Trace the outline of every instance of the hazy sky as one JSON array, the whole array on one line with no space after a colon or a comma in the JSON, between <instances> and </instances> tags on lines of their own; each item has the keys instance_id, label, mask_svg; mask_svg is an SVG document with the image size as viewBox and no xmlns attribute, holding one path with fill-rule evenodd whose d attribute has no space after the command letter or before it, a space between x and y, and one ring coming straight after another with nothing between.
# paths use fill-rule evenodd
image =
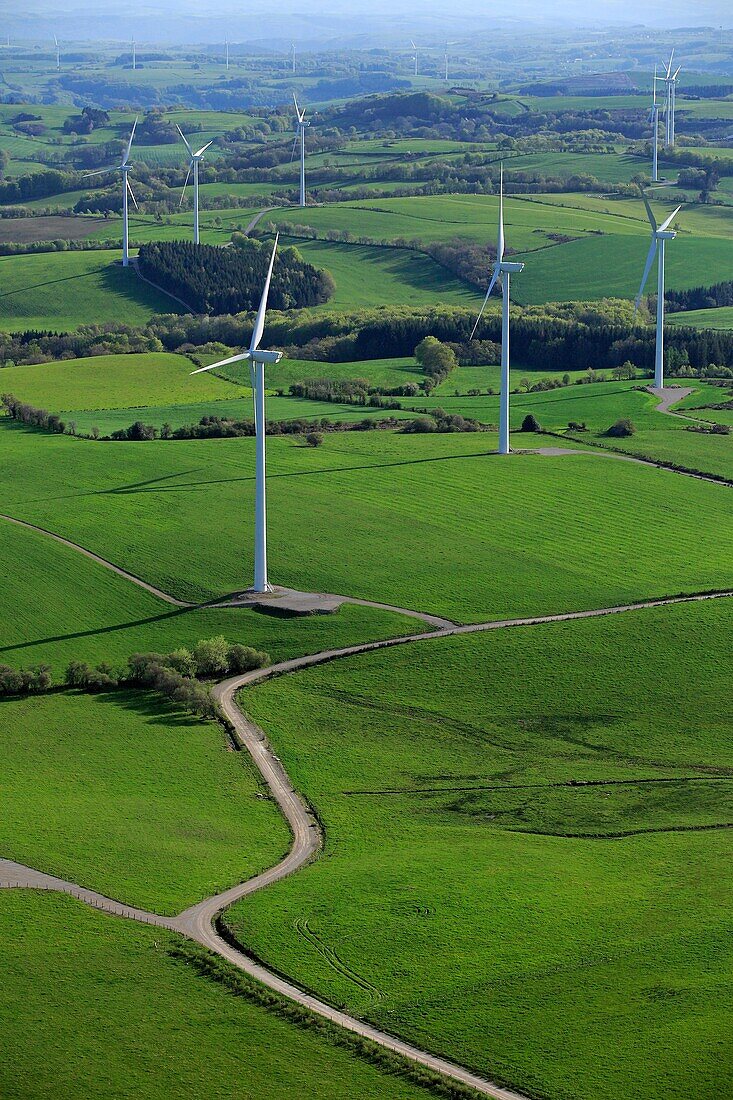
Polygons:
<instances>
[{"instance_id":1,"label":"hazy sky","mask_svg":"<svg viewBox=\"0 0 733 1100\"><path fill-rule=\"evenodd\" d=\"M733 26L733 2L726 0L608 0L592 5L585 0L467 0L459 6L440 0L197 0L193 0L75 0L0 0L0 37L45 39L55 32L69 39L94 38L128 38L133 27L140 41L203 42L220 41L229 27L241 41L276 40L289 35L295 26L302 37L325 42L331 37L360 39L369 46L391 38L405 26L431 33L454 34L490 28L500 22L520 24L524 21L599 27L622 23L664 26Z\"/></svg>"}]
</instances>

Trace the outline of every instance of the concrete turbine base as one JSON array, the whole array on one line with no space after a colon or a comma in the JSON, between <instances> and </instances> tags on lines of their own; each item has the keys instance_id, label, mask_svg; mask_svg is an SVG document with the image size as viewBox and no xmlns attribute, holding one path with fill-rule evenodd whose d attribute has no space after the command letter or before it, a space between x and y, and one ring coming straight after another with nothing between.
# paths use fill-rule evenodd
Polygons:
<instances>
[{"instance_id":1,"label":"concrete turbine base","mask_svg":"<svg viewBox=\"0 0 733 1100\"><path fill-rule=\"evenodd\" d=\"M249 588L216 606L233 606L252 607L275 614L294 616L320 614L334 614L346 600L340 596L322 593L304 592L280 586L270 586L267 592L259 592Z\"/></svg>"}]
</instances>

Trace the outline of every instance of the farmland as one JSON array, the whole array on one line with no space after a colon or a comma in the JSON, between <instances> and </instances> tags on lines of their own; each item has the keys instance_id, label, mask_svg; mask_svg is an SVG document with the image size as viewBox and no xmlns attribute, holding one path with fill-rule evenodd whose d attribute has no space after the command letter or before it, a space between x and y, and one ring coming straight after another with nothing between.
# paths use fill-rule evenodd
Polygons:
<instances>
[{"instance_id":1,"label":"farmland","mask_svg":"<svg viewBox=\"0 0 733 1100\"><path fill-rule=\"evenodd\" d=\"M275 1092L283 1097L301 1089L315 1096L326 1078L332 1100L350 1100L356 1090L367 1100L418 1100L425 1091L384 1073L335 1045L328 1037L300 1029L247 998L233 996L222 986L201 978L193 967L173 955L181 940L166 931L115 920L80 906L72 899L37 892L3 891L0 907L2 953L5 979L0 988L0 1010L4 1023L4 1057L0 1065L0 1089L6 1097L19 1097L18 1078L22 1078L22 1096L36 1100L51 1094L63 1100L83 1095L100 1100L112 1089L124 1100L155 1100L171 1088L171 1082L191 1096L199 1093L204 1078L206 1094L212 1100L221 1100L241 1091L243 1072L251 1095Z\"/></svg>"},{"instance_id":2,"label":"farmland","mask_svg":"<svg viewBox=\"0 0 733 1100\"><path fill-rule=\"evenodd\" d=\"M129 324L143 324L156 312L177 312L181 308L167 296L139 280L131 270L125 270L118 264L118 252L93 251L89 252L69 252L0 257L0 277L2 284L0 295L0 329L7 331L34 329L72 329L83 323L103 323L124 318Z\"/></svg>"},{"instance_id":3,"label":"farmland","mask_svg":"<svg viewBox=\"0 0 733 1100\"><path fill-rule=\"evenodd\" d=\"M596 454L567 457L516 455L509 463L496 460L492 433L425 437L374 432L331 435L315 452L291 438L273 438L269 443L271 563L280 583L351 594L467 620L567 610L727 584L733 531L726 489ZM228 440L101 444L35 433L7 425L0 433L0 449L16 461L3 461L2 510L67 536L173 594L196 601L240 589L250 571L249 544L241 532L241 519L253 506L253 440ZM307 527L293 528L290 486L297 483L300 506L310 516ZM447 586L436 573L434 558L449 568L454 581ZM694 516L704 505L710 524L701 532ZM650 549L661 544L667 548L661 564ZM493 570L476 570L475 561L493 560ZM428 556L412 552L420 543L433 548ZM349 564L353 554L361 561L357 576ZM580 530L587 553L576 553ZM392 534L386 542L375 534L386 529Z\"/></svg>"},{"instance_id":4,"label":"farmland","mask_svg":"<svg viewBox=\"0 0 733 1100\"><path fill-rule=\"evenodd\" d=\"M372 1020L539 1095L613 1098L623 1095L685 1097L726 1088L727 1071L709 1053L721 1050L733 1008L724 973L729 962L721 946L730 884L729 841L724 827L731 811L731 734L725 637L731 626L731 607L721 602L423 643L392 654L372 654L275 681L242 694L242 705L266 728L300 789L306 791L324 818L328 857L276 888L239 904L228 918L242 942L273 965ZM669 684L686 683L672 711L668 706Z\"/></svg>"},{"instance_id":5,"label":"farmland","mask_svg":"<svg viewBox=\"0 0 733 1100\"><path fill-rule=\"evenodd\" d=\"M0 394L9 395L0 411L0 1033L0 1095L11 1098L414 1100L469 1100L455 1077L531 1100L715 1100L733 1091L725 1041L733 1019L728 932L733 798L730 635L733 624L733 409L733 352L730 285L733 243L732 34L722 28L666 28L661 45L647 28L477 25L474 37L443 43L433 16L415 18L413 58L393 12L371 48L373 12L356 34L347 12L288 37L217 43L216 16L195 46L138 42L135 63L118 12L89 13L82 41L71 41L80 12L34 38L35 7L3 29L0 167ZM304 299L292 255L277 270L262 330L251 313L198 315L136 274L138 246L193 239L193 187L177 125L205 152L200 168L200 242L234 250L238 274L210 291L227 256L187 243L156 279L200 307L231 311L260 298L249 256L264 268L275 232L319 270L323 293ZM651 186L650 93L654 65L674 43L680 71L675 149L660 151L661 184L648 192L659 221L676 211L665 271L668 297L664 395L653 396L655 269L634 309L651 233L639 186ZM505 259L525 265L511 280L510 452L499 456L501 286L473 329L496 256L502 164ZM214 673L188 654L204 639L262 650L251 674ZM83 898L22 887L7 859L106 895L117 917L83 905ZM254 426L250 344L254 328L265 362L266 505ZM121 157L137 117L130 154L129 267L122 267ZM302 207L293 93L307 114ZM184 5L174 30L185 39L192 25ZM395 1053L395 1041L415 1044L410 1061ZM191 372L237 354L214 373Z\"/></svg>"}]
</instances>

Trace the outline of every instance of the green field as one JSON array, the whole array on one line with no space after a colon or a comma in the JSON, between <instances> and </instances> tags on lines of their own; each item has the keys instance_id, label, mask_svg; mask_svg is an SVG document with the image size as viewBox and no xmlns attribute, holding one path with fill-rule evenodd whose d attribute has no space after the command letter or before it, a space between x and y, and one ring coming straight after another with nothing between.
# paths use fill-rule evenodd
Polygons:
<instances>
[{"instance_id":1,"label":"green field","mask_svg":"<svg viewBox=\"0 0 733 1100\"><path fill-rule=\"evenodd\" d=\"M5 732L3 750L4 796L2 847L4 856L92 888L124 902L170 914L274 864L290 844L287 826L268 799L262 797L263 785L247 753L228 752L223 731L218 725L189 717L145 692L122 691L93 696L72 692L35 698L0 702L0 714Z\"/></svg>"},{"instance_id":2,"label":"green field","mask_svg":"<svg viewBox=\"0 0 733 1100\"><path fill-rule=\"evenodd\" d=\"M733 306L686 311L678 313L667 313L666 318L667 323L674 325L686 326L690 325L699 328L728 330L733 329Z\"/></svg>"},{"instance_id":3,"label":"green field","mask_svg":"<svg viewBox=\"0 0 733 1100\"><path fill-rule=\"evenodd\" d=\"M319 650L330 644L347 644L357 638L383 637L414 630L415 622L390 613L345 604L334 617L280 618L242 609L185 609L172 606L71 549L65 547L42 535L0 520L0 544L5 580L0 593L0 662L23 668L43 662L50 663L55 681L61 683L66 665L73 659L123 663L131 653L150 651L167 652L218 635L267 651L276 659ZM237 591L250 584L250 575L241 571ZM249 542L247 527L242 530L242 541Z\"/></svg>"},{"instance_id":4,"label":"green field","mask_svg":"<svg viewBox=\"0 0 733 1100\"><path fill-rule=\"evenodd\" d=\"M126 922L92 911L67 897L10 889L0 894L0 953L4 978L0 986L0 1014L3 1020L3 1057L0 1061L0 1093L9 1100L41 1100L52 1095L58 1100L77 1100L79 1096L105 1100L111 1095L126 1100L155 1100L174 1091L211 1100L252 1100L266 1095L278 1100L300 1094L332 1100L350 1100L356 1093L365 1100L416 1100L429 1094L353 1056L316 1032L301 1029L208 979L170 953L181 941L167 931Z\"/></svg>"},{"instance_id":5,"label":"green field","mask_svg":"<svg viewBox=\"0 0 733 1100\"><path fill-rule=\"evenodd\" d=\"M268 733L298 788L317 806L326 830L325 857L307 870L237 905L226 918L248 949L308 987L389 1029L537 1096L613 1100L622 1096L680 1098L726 1095L733 1083L724 1050L733 1015L725 930L730 890L733 753L727 638L733 623L730 601L420 643L394 652L372 654L275 680L241 695L242 703Z\"/></svg>"},{"instance_id":6,"label":"green field","mask_svg":"<svg viewBox=\"0 0 733 1100\"><path fill-rule=\"evenodd\" d=\"M672 429L668 430L640 431L630 439L608 440L616 448L640 457L675 465L694 471L719 477L733 481L733 436L713 436ZM718 414L705 412L691 415L710 420L717 419ZM670 427L675 423L670 419Z\"/></svg>"},{"instance_id":7,"label":"green field","mask_svg":"<svg viewBox=\"0 0 733 1100\"><path fill-rule=\"evenodd\" d=\"M30 403L56 412L68 410L126 409L133 406L189 404L198 399L214 401L242 396L243 388L209 373L191 376L196 366L185 356L168 353L144 353L95 356L37 365L8 368L0 373L0 388Z\"/></svg>"},{"instance_id":8,"label":"green field","mask_svg":"<svg viewBox=\"0 0 733 1100\"><path fill-rule=\"evenodd\" d=\"M330 434L316 451L291 438L272 438L268 444L268 485L271 573L277 582L301 588L346 593L468 620L573 609L729 584L733 529L727 489L595 454L548 458L532 455L497 458L494 434L412 436L389 432ZM195 600L240 589L251 574L250 537L253 500L254 447L251 439L178 442L98 444L0 425L0 510L63 534L172 593ZM547 437L522 436L524 446L547 445ZM701 530L698 517L702 508L708 520Z\"/></svg>"},{"instance_id":9,"label":"green field","mask_svg":"<svg viewBox=\"0 0 733 1100\"><path fill-rule=\"evenodd\" d=\"M180 308L172 299L140 280L131 269L122 269L118 252L90 251L0 257L0 330L21 331L28 329L73 330L82 324L121 321L134 325L143 325L154 313L180 313Z\"/></svg>"}]
</instances>

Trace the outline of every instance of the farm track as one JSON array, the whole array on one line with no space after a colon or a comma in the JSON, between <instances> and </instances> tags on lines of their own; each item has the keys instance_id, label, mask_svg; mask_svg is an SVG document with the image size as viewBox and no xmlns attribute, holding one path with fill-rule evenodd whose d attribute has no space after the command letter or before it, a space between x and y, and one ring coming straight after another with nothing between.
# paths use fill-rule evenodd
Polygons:
<instances>
[{"instance_id":1,"label":"farm track","mask_svg":"<svg viewBox=\"0 0 733 1100\"><path fill-rule=\"evenodd\" d=\"M141 910L74 884L9 860L0 859L0 888L20 887L61 891L107 913L151 924L182 934L207 948L270 989L323 1018L402 1057L496 1100L527 1100L520 1094L494 1083L466 1068L423 1050L338 1009L303 990L243 952L220 933L216 922L223 911L239 900L291 874L314 859L322 847L324 838L318 819L306 801L294 788L282 763L267 742L264 732L241 711L235 699L238 690L269 678L337 660L395 646L484 631L563 622L733 596L733 590L642 601L621 606L586 610L534 618L508 619L465 625L450 624L414 634L334 649L291 659L224 680L213 691L234 732L233 737L239 747L247 749L291 828L293 841L290 849L281 862L252 878L198 903L172 918ZM131 576L115 568L122 576Z\"/></svg>"}]
</instances>

